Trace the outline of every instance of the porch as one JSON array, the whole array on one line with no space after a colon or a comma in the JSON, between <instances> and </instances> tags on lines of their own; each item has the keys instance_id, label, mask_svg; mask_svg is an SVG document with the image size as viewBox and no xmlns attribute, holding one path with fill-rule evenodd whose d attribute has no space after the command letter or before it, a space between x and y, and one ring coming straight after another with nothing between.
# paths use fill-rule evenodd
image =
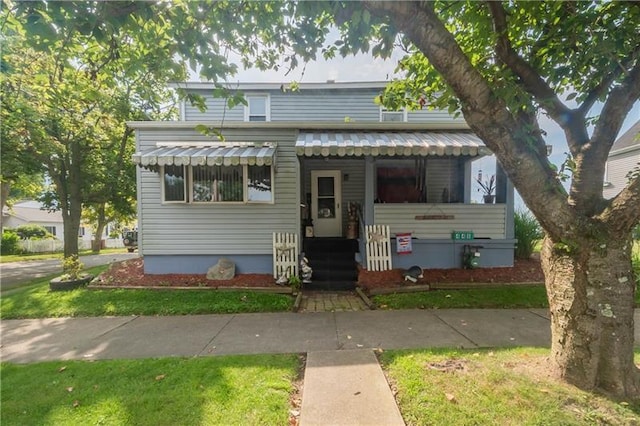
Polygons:
<instances>
[{"instance_id":1,"label":"porch","mask_svg":"<svg viewBox=\"0 0 640 426\"><path fill-rule=\"evenodd\" d=\"M427 132L407 134L374 132L359 134L319 133L300 133L296 147L300 165L302 235L308 238L337 237L357 238L359 247L355 260L366 266L365 225L384 225L390 228L389 254L394 268L406 268L416 265L426 268L461 268L465 245L481 252L479 267L512 266L515 241L513 233L513 187L502 170L479 139L470 133L452 132ZM491 203L482 203L477 181L479 169L477 161L491 157L493 164L485 169L484 178L493 180ZM397 235L409 236L411 250L397 250ZM451 236L462 231L474 234L472 240L458 241Z\"/></svg>"}]
</instances>

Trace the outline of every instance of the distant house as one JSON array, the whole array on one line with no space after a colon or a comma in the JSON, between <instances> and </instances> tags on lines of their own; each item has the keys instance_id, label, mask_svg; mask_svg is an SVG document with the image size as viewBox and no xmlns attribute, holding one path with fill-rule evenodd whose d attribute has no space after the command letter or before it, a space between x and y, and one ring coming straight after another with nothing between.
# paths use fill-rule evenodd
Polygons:
<instances>
[{"instance_id":1,"label":"distant house","mask_svg":"<svg viewBox=\"0 0 640 426\"><path fill-rule=\"evenodd\" d=\"M279 83L244 83L229 85L229 89L243 91L248 104L228 108L225 99L212 97L213 85L206 83L185 83L176 85L191 94L203 95L208 109L203 112L188 102L182 103L180 121L128 122L136 132L137 151L132 160L137 164L139 248L147 273L204 273L223 256L235 261L238 273L272 273L274 256L280 256L273 241L273 233L296 234L314 272L314 280L341 280L335 273L345 263L355 270L353 255L366 268L365 242L374 235L366 230L365 225L384 225L390 227L392 267L461 268L465 252L478 249L480 267L513 266L514 237L513 224L514 188L497 164L495 202L484 204L471 201L478 191L472 172L473 161L491 154L462 118L453 118L445 110L388 111L374 102L385 86L384 82L348 83L302 83L294 92ZM198 131L205 127L221 132L225 141Z\"/></svg>"},{"instance_id":2,"label":"distant house","mask_svg":"<svg viewBox=\"0 0 640 426\"><path fill-rule=\"evenodd\" d=\"M43 204L37 201L25 200L14 204L12 208L5 208L2 213L3 228L16 228L22 225L38 225L43 227L58 240L64 241L63 222L62 215L59 211L53 212L43 209ZM90 227L81 226L79 230L79 238L86 241L90 241L92 236Z\"/></svg>"},{"instance_id":3,"label":"distant house","mask_svg":"<svg viewBox=\"0 0 640 426\"><path fill-rule=\"evenodd\" d=\"M613 145L608 158L605 171L604 198L611 198L618 194L627 184L627 176L629 172L636 168L640 168L640 120L619 137Z\"/></svg>"}]
</instances>

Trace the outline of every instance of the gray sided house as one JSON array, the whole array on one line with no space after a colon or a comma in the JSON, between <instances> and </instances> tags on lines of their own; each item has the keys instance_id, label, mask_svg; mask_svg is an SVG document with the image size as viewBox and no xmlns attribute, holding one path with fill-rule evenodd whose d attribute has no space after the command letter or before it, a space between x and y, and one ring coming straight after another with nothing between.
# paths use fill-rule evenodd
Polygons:
<instances>
[{"instance_id":1,"label":"gray sided house","mask_svg":"<svg viewBox=\"0 0 640 426\"><path fill-rule=\"evenodd\" d=\"M606 198L611 198L618 194L628 183L628 175L632 170L640 168L640 121L638 121L621 136L616 141L612 147L606 164L604 189L603 193Z\"/></svg>"},{"instance_id":2,"label":"gray sided house","mask_svg":"<svg viewBox=\"0 0 640 426\"><path fill-rule=\"evenodd\" d=\"M479 267L513 266L513 187L497 164L495 202L485 203L471 202L478 190L471 162L491 153L460 118L452 118L448 113L426 109L415 111L386 111L373 101L385 87L385 82L352 83L302 83L297 91L284 90L284 85L271 83L248 83L229 86L243 92L249 104L228 108L225 100L212 97L212 85L204 83L184 83L177 86L205 97L208 109L202 113L188 102L182 105L180 121L127 123L136 130L137 151L133 159L138 164L139 248L145 258L145 273L204 273L223 256L236 262L237 273L273 273L274 233L298 234L300 245L314 270L314 279L342 280L330 272L340 270L340 257L366 265L366 225L388 225L390 230L392 267L461 268L464 251L479 250ZM214 128L224 134L224 142L195 130L199 124ZM333 260L323 256L322 251L333 252Z\"/></svg>"}]
</instances>

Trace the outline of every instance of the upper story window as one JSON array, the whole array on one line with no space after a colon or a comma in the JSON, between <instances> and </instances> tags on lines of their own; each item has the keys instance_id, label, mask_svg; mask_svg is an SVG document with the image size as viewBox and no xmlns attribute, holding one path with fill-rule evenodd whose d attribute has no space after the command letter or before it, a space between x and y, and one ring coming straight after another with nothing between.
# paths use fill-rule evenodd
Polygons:
<instances>
[{"instance_id":1,"label":"upper story window","mask_svg":"<svg viewBox=\"0 0 640 426\"><path fill-rule=\"evenodd\" d=\"M245 108L245 121L252 121L261 122L270 121L270 99L268 95L247 95L246 98L248 104Z\"/></svg>"},{"instance_id":2,"label":"upper story window","mask_svg":"<svg viewBox=\"0 0 640 426\"><path fill-rule=\"evenodd\" d=\"M407 122L407 113L406 109L402 109L397 111L389 110L385 108L381 107L380 112L380 122Z\"/></svg>"}]
</instances>

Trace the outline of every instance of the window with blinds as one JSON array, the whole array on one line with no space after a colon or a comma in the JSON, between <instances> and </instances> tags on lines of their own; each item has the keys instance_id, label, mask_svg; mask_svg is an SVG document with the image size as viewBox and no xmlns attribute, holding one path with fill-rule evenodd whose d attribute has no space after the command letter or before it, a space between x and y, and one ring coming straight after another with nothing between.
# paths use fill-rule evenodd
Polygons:
<instances>
[{"instance_id":1,"label":"window with blinds","mask_svg":"<svg viewBox=\"0 0 640 426\"><path fill-rule=\"evenodd\" d=\"M185 176L185 166L165 166L163 172L163 201L168 203L175 202L187 202L187 194L192 203L223 203L230 202L269 203L273 202L273 171L271 166L257 166L239 165L235 166L189 166L188 185ZM187 186L191 191L186 191Z\"/></svg>"},{"instance_id":2,"label":"window with blinds","mask_svg":"<svg viewBox=\"0 0 640 426\"><path fill-rule=\"evenodd\" d=\"M244 199L243 166L194 166L192 174L193 178L193 202L242 202Z\"/></svg>"}]
</instances>

